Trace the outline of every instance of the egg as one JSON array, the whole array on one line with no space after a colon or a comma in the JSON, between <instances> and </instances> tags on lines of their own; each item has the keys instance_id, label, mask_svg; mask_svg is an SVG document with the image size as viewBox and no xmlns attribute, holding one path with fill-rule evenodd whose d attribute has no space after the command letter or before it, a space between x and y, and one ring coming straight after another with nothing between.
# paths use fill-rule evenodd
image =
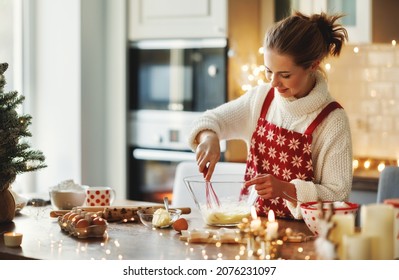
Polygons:
<instances>
[{"instance_id":1,"label":"egg","mask_svg":"<svg viewBox=\"0 0 399 280\"><path fill-rule=\"evenodd\" d=\"M68 216L67 221L71 221L77 216L79 215L76 213L72 213Z\"/></svg>"},{"instance_id":2,"label":"egg","mask_svg":"<svg viewBox=\"0 0 399 280\"><path fill-rule=\"evenodd\" d=\"M81 220L85 218L81 217L83 216L77 215L73 217L71 221L71 225L73 226L77 226L75 225Z\"/></svg>"},{"instance_id":3,"label":"egg","mask_svg":"<svg viewBox=\"0 0 399 280\"><path fill-rule=\"evenodd\" d=\"M88 220L84 219L81 219L77 221L75 225L75 228L87 228L90 224Z\"/></svg>"},{"instance_id":4,"label":"egg","mask_svg":"<svg viewBox=\"0 0 399 280\"><path fill-rule=\"evenodd\" d=\"M62 216L61 221L63 223L65 223L68 219L71 214L73 214L73 212L68 212Z\"/></svg>"},{"instance_id":5,"label":"egg","mask_svg":"<svg viewBox=\"0 0 399 280\"><path fill-rule=\"evenodd\" d=\"M174 230L175 230L180 233L183 230L187 230L188 228L188 224L187 220L183 218L180 218L178 219L174 222L172 226L173 226Z\"/></svg>"},{"instance_id":6,"label":"egg","mask_svg":"<svg viewBox=\"0 0 399 280\"><path fill-rule=\"evenodd\" d=\"M104 220L104 219L100 217L97 217L93 219L92 222L93 225L106 225L106 220Z\"/></svg>"}]
</instances>

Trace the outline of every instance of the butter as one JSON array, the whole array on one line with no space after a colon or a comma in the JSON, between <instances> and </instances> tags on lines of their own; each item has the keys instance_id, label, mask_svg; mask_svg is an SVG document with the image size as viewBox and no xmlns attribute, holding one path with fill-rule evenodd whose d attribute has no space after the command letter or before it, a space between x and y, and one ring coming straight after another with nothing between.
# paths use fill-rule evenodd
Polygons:
<instances>
[{"instance_id":1,"label":"butter","mask_svg":"<svg viewBox=\"0 0 399 280\"><path fill-rule=\"evenodd\" d=\"M158 227L165 227L170 225L171 223L171 219L169 214L168 211L165 210L167 209L159 208L154 213L152 221L153 226Z\"/></svg>"}]
</instances>

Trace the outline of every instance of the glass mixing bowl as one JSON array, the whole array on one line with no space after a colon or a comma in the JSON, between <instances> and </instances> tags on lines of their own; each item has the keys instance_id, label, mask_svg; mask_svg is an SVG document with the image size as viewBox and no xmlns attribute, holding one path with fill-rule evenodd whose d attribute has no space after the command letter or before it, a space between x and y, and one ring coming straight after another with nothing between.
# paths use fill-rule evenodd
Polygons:
<instances>
[{"instance_id":1,"label":"glass mixing bowl","mask_svg":"<svg viewBox=\"0 0 399 280\"><path fill-rule=\"evenodd\" d=\"M242 189L244 185L244 176L240 174L213 174L212 178L210 182L206 182L202 176L192 176L184 178L185 183L206 224L213 226L235 226L239 223L241 223L243 218L250 216L250 210L257 197L255 190L251 186L247 195L242 195Z\"/></svg>"}]
</instances>

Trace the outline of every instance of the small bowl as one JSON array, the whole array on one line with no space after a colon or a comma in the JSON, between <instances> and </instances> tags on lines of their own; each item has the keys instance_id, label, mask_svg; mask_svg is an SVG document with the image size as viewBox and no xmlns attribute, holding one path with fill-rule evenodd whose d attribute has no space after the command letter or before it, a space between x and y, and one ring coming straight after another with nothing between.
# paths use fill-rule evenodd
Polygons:
<instances>
[{"instance_id":1,"label":"small bowl","mask_svg":"<svg viewBox=\"0 0 399 280\"><path fill-rule=\"evenodd\" d=\"M141 222L146 226L150 228L167 228L171 226L180 216L182 212L180 209L169 209L168 214L169 212L170 219L168 223L162 223L158 225L157 225L153 223L154 215L156 211L159 209L149 208L147 209L141 209L137 211L137 213L139 217Z\"/></svg>"},{"instance_id":2,"label":"small bowl","mask_svg":"<svg viewBox=\"0 0 399 280\"><path fill-rule=\"evenodd\" d=\"M313 234L317 236L320 231L320 225L319 221L322 215L321 211L317 207L318 201L314 201L316 202L312 202L302 203L300 206L304 222L306 223L307 227L311 230ZM324 201L323 204L323 210L324 214L327 211L329 204L333 204L333 215L344 215L353 214L355 217L359 208L359 204L350 202L340 202Z\"/></svg>"}]
</instances>

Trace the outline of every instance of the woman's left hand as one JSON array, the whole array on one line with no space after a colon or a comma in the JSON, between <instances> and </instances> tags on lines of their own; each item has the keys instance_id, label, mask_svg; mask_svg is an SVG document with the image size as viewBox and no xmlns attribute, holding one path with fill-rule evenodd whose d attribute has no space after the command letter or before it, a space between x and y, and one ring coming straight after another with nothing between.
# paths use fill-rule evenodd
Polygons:
<instances>
[{"instance_id":1,"label":"woman's left hand","mask_svg":"<svg viewBox=\"0 0 399 280\"><path fill-rule=\"evenodd\" d=\"M270 174L258 174L253 178L245 182L245 186L248 187L255 184L255 189L260 197L264 199L268 199L278 197L288 198L284 194L284 192L292 194L293 190L295 193L292 197L296 197L295 187L292 183L286 182L278 179L274 176Z\"/></svg>"}]
</instances>

